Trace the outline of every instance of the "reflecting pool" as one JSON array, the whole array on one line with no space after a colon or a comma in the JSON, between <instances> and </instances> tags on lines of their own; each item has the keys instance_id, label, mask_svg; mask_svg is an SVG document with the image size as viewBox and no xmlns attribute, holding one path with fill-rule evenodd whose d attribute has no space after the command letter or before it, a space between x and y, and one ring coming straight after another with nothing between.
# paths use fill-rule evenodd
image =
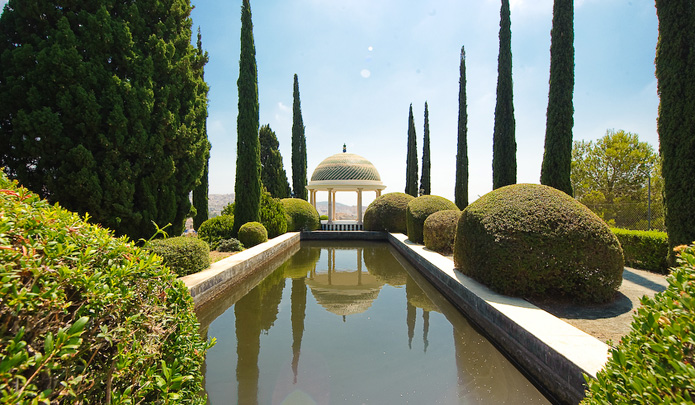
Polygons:
<instances>
[{"instance_id":1,"label":"reflecting pool","mask_svg":"<svg viewBox=\"0 0 695 405\"><path fill-rule=\"evenodd\" d=\"M548 400L450 304L442 297L387 243L346 242L301 242L301 248L257 285L235 288L249 293L229 296L199 310L199 318L209 338L216 338L217 344L208 352L205 367L205 386L210 404L392 404L396 403L487 404L545 404Z\"/></svg>"}]
</instances>

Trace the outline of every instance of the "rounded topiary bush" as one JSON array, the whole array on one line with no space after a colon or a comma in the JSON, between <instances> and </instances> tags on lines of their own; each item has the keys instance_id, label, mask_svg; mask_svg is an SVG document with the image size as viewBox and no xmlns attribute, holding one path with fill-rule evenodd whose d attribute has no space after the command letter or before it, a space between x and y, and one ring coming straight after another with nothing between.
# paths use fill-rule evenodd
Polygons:
<instances>
[{"instance_id":1,"label":"rounded topiary bush","mask_svg":"<svg viewBox=\"0 0 695 405\"><path fill-rule=\"evenodd\" d=\"M319 229L320 225L319 215L315 208L308 202L302 199L292 198L286 198L281 200L285 210L287 221L287 230L291 232L302 231L311 231Z\"/></svg>"},{"instance_id":2,"label":"rounded topiary bush","mask_svg":"<svg viewBox=\"0 0 695 405\"><path fill-rule=\"evenodd\" d=\"M204 404L201 369L208 344L201 340L191 298L185 285L152 252L136 247L124 237L116 239L111 231L84 221L76 214L41 200L35 195L11 182L0 172L0 258L3 286L0 290L0 360L0 402L17 404L40 403L132 403L155 404L171 403L174 397L178 403Z\"/></svg>"},{"instance_id":3,"label":"rounded topiary bush","mask_svg":"<svg viewBox=\"0 0 695 405\"><path fill-rule=\"evenodd\" d=\"M458 223L454 254L455 266L463 272L503 294L535 298L550 297L582 302L605 302L611 300L621 283L624 264L622 249L617 239L605 223L585 206L566 194L550 187L532 184L519 184L499 188L481 197L464 210Z\"/></svg>"},{"instance_id":4,"label":"rounded topiary bush","mask_svg":"<svg viewBox=\"0 0 695 405\"><path fill-rule=\"evenodd\" d=\"M270 193L264 191L262 194L259 215L260 221L266 229L269 238L274 238L287 232L287 221L284 207L280 200L272 197Z\"/></svg>"},{"instance_id":5,"label":"rounded topiary bush","mask_svg":"<svg viewBox=\"0 0 695 405\"><path fill-rule=\"evenodd\" d=\"M261 223L257 222L248 222L240 227L238 234L238 238L241 243L245 246L250 248L264 242L268 241L268 234L266 229Z\"/></svg>"},{"instance_id":6,"label":"rounded topiary bush","mask_svg":"<svg viewBox=\"0 0 695 405\"><path fill-rule=\"evenodd\" d=\"M218 244L222 240L231 238L235 236L233 231L234 217L231 215L222 215L208 219L203 222L198 229L198 237L209 244L210 250L217 250Z\"/></svg>"},{"instance_id":7,"label":"rounded topiary bush","mask_svg":"<svg viewBox=\"0 0 695 405\"><path fill-rule=\"evenodd\" d=\"M406 211L408 203L415 197L404 193L395 192L382 195L373 201L367 208L364 214L363 224L366 231L383 231L395 233L407 233L406 218Z\"/></svg>"},{"instance_id":8,"label":"rounded topiary bush","mask_svg":"<svg viewBox=\"0 0 695 405\"><path fill-rule=\"evenodd\" d=\"M217 250L220 252L235 252L242 251L244 248L243 244L239 240L235 238L231 238L220 241L218 244Z\"/></svg>"},{"instance_id":9,"label":"rounded topiary bush","mask_svg":"<svg viewBox=\"0 0 695 405\"><path fill-rule=\"evenodd\" d=\"M457 210L449 210L439 211L432 214L424 221L423 232L424 245L430 249L442 253L449 253L453 252L455 238L457 225L461 215L461 211Z\"/></svg>"},{"instance_id":10,"label":"rounded topiary bush","mask_svg":"<svg viewBox=\"0 0 695 405\"><path fill-rule=\"evenodd\" d=\"M179 236L170 238L153 240L147 243L145 248L157 254L162 257L165 265L166 265L179 276L183 276L201 271L210 266L210 250L207 243L197 238Z\"/></svg>"},{"instance_id":11,"label":"rounded topiary bush","mask_svg":"<svg viewBox=\"0 0 695 405\"><path fill-rule=\"evenodd\" d=\"M448 210L458 210L458 207L451 201L443 197L432 195L423 195L408 202L406 210L406 222L408 239L415 243L423 244L423 229L425 220L432 214L439 211Z\"/></svg>"}]
</instances>

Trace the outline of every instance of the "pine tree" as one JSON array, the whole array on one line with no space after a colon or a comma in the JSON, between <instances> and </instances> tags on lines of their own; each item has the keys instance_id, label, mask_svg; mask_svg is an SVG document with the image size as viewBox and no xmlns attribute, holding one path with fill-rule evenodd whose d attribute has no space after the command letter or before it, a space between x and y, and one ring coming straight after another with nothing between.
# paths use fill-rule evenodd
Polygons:
<instances>
[{"instance_id":1,"label":"pine tree","mask_svg":"<svg viewBox=\"0 0 695 405\"><path fill-rule=\"evenodd\" d=\"M493 189L516 183L517 168L516 157L515 124L513 100L512 64L511 41L511 28L509 0L502 0L499 37L500 45L498 59L498 74L493 143Z\"/></svg>"},{"instance_id":2,"label":"pine tree","mask_svg":"<svg viewBox=\"0 0 695 405\"><path fill-rule=\"evenodd\" d=\"M308 196L308 192L306 188L307 182L307 157L306 146L305 129L302 118L298 79L297 74L294 75L293 100L293 115L292 138L292 187L295 198L307 200Z\"/></svg>"},{"instance_id":3,"label":"pine tree","mask_svg":"<svg viewBox=\"0 0 695 405\"><path fill-rule=\"evenodd\" d=\"M205 160L205 164L202 176L200 180L200 184L194 188L192 197L193 203L196 213L193 219L193 227L196 231L202 223L207 220L209 215L208 198L209 186L208 182L209 168L209 153ZM202 48L202 35L198 26L197 39L197 47L198 65L196 70L200 73L200 78L204 80L204 67L208 60L208 54ZM206 121L207 114L200 118L204 120L203 125L205 135L207 139ZM209 149L209 140L208 147Z\"/></svg>"},{"instance_id":4,"label":"pine tree","mask_svg":"<svg viewBox=\"0 0 695 405\"><path fill-rule=\"evenodd\" d=\"M574 50L574 0L555 0L553 14L553 24L551 32L551 60L545 143L545 148L540 180L542 184L556 188L572 196L573 192L570 177L571 168L573 128Z\"/></svg>"},{"instance_id":5,"label":"pine tree","mask_svg":"<svg viewBox=\"0 0 695 405\"><path fill-rule=\"evenodd\" d=\"M406 173L406 182L405 193L415 197L418 197L418 166L416 136L412 107L412 103L409 110L408 131L408 139Z\"/></svg>"},{"instance_id":6,"label":"pine tree","mask_svg":"<svg viewBox=\"0 0 695 405\"><path fill-rule=\"evenodd\" d=\"M666 213L665 221L670 247L692 243L695 239L695 217L692 212L695 190L693 183L695 174L695 0L656 0L656 6L659 23L659 37L657 45L656 62L657 89L660 97L659 113L657 123L660 144Z\"/></svg>"},{"instance_id":7,"label":"pine tree","mask_svg":"<svg viewBox=\"0 0 695 405\"><path fill-rule=\"evenodd\" d=\"M465 48L462 45L461 53L459 91L458 138L457 144L456 167L455 202L459 209L463 210L468 204L468 185L469 179L467 145L467 109L466 86Z\"/></svg>"},{"instance_id":8,"label":"pine tree","mask_svg":"<svg viewBox=\"0 0 695 405\"><path fill-rule=\"evenodd\" d=\"M276 198L287 198L291 196L290 188L283 162L282 156L279 150L279 144L275 132L271 129L269 125L265 125L260 128L259 136L260 144L261 174L261 180L263 185L270 194Z\"/></svg>"},{"instance_id":9,"label":"pine tree","mask_svg":"<svg viewBox=\"0 0 695 405\"><path fill-rule=\"evenodd\" d=\"M423 155L422 158L422 170L420 182L420 195L427 195L431 194L431 178L430 171L431 167L430 158L430 144L429 121L428 105L425 101L424 126Z\"/></svg>"},{"instance_id":10,"label":"pine tree","mask_svg":"<svg viewBox=\"0 0 695 405\"><path fill-rule=\"evenodd\" d=\"M173 225L166 230L170 234L180 234L190 211L190 193L202 175L209 147L203 126L207 108L207 86L196 70L204 62L191 44L190 0L119 2L57 2L44 0L11 0L0 16L0 162L8 175L50 201L82 214L88 213L93 221L135 239L152 237L157 226Z\"/></svg>"},{"instance_id":11,"label":"pine tree","mask_svg":"<svg viewBox=\"0 0 695 405\"><path fill-rule=\"evenodd\" d=\"M238 136L236 169L234 223L233 231L235 235L243 224L259 220L259 214L261 195L261 174L259 128L259 111L257 82L258 78L256 65L251 8L248 0L243 0L241 23L241 43L238 86L238 103L237 132Z\"/></svg>"}]
</instances>

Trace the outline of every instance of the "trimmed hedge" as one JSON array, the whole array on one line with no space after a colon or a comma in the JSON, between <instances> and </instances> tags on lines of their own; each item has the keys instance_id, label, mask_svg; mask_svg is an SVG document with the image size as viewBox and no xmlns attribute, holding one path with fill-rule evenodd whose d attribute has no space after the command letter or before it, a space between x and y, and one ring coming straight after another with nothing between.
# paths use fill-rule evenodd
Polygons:
<instances>
[{"instance_id":1,"label":"trimmed hedge","mask_svg":"<svg viewBox=\"0 0 695 405\"><path fill-rule=\"evenodd\" d=\"M201 369L208 344L201 339L191 297L186 288L155 254L134 246L124 237L114 239L112 231L88 223L76 214L49 204L0 174L0 303L0 402L16 404L43 403L143 403L152 404L173 403L206 404L203 392Z\"/></svg>"},{"instance_id":2,"label":"trimmed hedge","mask_svg":"<svg viewBox=\"0 0 695 405\"><path fill-rule=\"evenodd\" d=\"M274 238L287 232L287 221L284 207L279 198L273 198L269 192L265 191L262 194L259 214L260 220L259 222L264 226L267 231L269 238Z\"/></svg>"},{"instance_id":3,"label":"trimmed hedge","mask_svg":"<svg viewBox=\"0 0 695 405\"><path fill-rule=\"evenodd\" d=\"M179 276L183 276L195 273L210 267L210 250L207 243L197 238L180 236L169 238L152 240L145 245L146 249L155 253L162 257L165 265L166 265Z\"/></svg>"},{"instance_id":4,"label":"trimmed hedge","mask_svg":"<svg viewBox=\"0 0 695 405\"><path fill-rule=\"evenodd\" d=\"M406 210L406 223L408 239L415 243L423 244L423 229L425 220L432 214L439 211L448 210L458 210L458 207L451 201L443 197L432 195L423 195L408 202Z\"/></svg>"},{"instance_id":5,"label":"trimmed hedge","mask_svg":"<svg viewBox=\"0 0 695 405\"><path fill-rule=\"evenodd\" d=\"M408 203L415 197L404 193L394 192L382 195L374 200L370 204L365 211L363 221L363 226L366 231L384 231L394 233L407 233L406 218L406 211Z\"/></svg>"},{"instance_id":6,"label":"trimmed hedge","mask_svg":"<svg viewBox=\"0 0 695 405\"><path fill-rule=\"evenodd\" d=\"M287 222L287 231L291 232L302 231L311 231L319 229L320 225L319 215L315 208L308 202L306 200L294 198L286 198L281 200L285 210Z\"/></svg>"},{"instance_id":7,"label":"trimmed hedge","mask_svg":"<svg viewBox=\"0 0 695 405\"><path fill-rule=\"evenodd\" d=\"M439 211L432 214L425 220L423 230L424 240L424 244L427 248L438 252L447 254L453 252L457 225L461 215L461 211L457 210L449 210Z\"/></svg>"},{"instance_id":8,"label":"trimmed hedge","mask_svg":"<svg viewBox=\"0 0 695 405\"><path fill-rule=\"evenodd\" d=\"M222 215L208 219L201 224L198 230L198 237L209 244L210 250L217 250L219 242L226 239L232 238L235 236L233 231L234 217L231 215Z\"/></svg>"},{"instance_id":9,"label":"trimmed hedge","mask_svg":"<svg viewBox=\"0 0 695 405\"><path fill-rule=\"evenodd\" d=\"M266 229L261 223L257 222L248 222L240 227L238 237L239 241L245 246L249 248L268 241L268 234Z\"/></svg>"},{"instance_id":10,"label":"trimmed hedge","mask_svg":"<svg viewBox=\"0 0 695 405\"><path fill-rule=\"evenodd\" d=\"M499 188L481 197L464 210L458 223L454 254L455 266L461 271L502 294L534 298L545 298L550 297L580 302L605 302L612 299L621 283L624 264L622 250L616 237L602 220L585 206L566 194L551 187L533 184L518 184Z\"/></svg>"},{"instance_id":11,"label":"trimmed hedge","mask_svg":"<svg viewBox=\"0 0 695 405\"><path fill-rule=\"evenodd\" d=\"M244 248L243 244L239 240L234 238L229 238L231 239L226 239L219 242L217 249L220 252L235 252L242 251Z\"/></svg>"},{"instance_id":12,"label":"trimmed hedge","mask_svg":"<svg viewBox=\"0 0 695 405\"><path fill-rule=\"evenodd\" d=\"M678 260L679 267L672 269L671 275L667 278L669 285L665 291L656 294L653 298L643 297L631 324L631 330L611 351L611 357L595 379L587 378L587 395L582 404L632 403L653 404L669 403L676 404L694 403L695 397L695 248L682 246L675 249L680 251Z\"/></svg>"},{"instance_id":13,"label":"trimmed hedge","mask_svg":"<svg viewBox=\"0 0 695 405\"><path fill-rule=\"evenodd\" d=\"M641 231L616 228L612 228L613 233L616 235L621 244L624 254L626 265L636 268L658 272L664 274L668 273L668 264L667 260L669 251L668 238L666 232L652 231Z\"/></svg>"}]
</instances>

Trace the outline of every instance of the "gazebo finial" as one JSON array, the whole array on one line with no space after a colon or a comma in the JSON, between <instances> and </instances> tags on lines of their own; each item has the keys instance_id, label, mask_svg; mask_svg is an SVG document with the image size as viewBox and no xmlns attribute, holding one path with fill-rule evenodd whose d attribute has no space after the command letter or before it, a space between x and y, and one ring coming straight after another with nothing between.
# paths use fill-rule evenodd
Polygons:
<instances>
[{"instance_id":1,"label":"gazebo finial","mask_svg":"<svg viewBox=\"0 0 695 405\"><path fill-rule=\"evenodd\" d=\"M343 153L346 153L346 145L344 142L343 147Z\"/></svg>"}]
</instances>

